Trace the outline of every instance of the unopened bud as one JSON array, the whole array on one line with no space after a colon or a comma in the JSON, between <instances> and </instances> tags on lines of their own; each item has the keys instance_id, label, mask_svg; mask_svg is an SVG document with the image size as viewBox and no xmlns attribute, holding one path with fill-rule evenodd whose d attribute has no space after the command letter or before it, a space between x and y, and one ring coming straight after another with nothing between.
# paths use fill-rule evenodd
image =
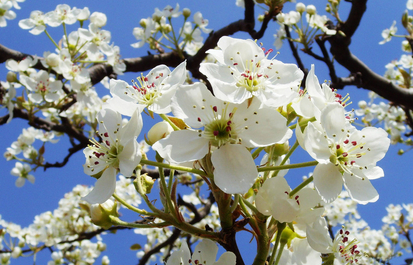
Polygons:
<instances>
[{"instance_id":1,"label":"unopened bud","mask_svg":"<svg viewBox=\"0 0 413 265\"><path fill-rule=\"evenodd\" d=\"M139 175L134 182L135 188L138 192L139 194L143 195L148 194L150 193L155 181L155 180L146 174L142 174L144 175Z\"/></svg>"},{"instance_id":2,"label":"unopened bud","mask_svg":"<svg viewBox=\"0 0 413 265\"><path fill-rule=\"evenodd\" d=\"M174 131L172 127L169 123L165 121L162 121L157 123L149 130L147 140L149 141L147 141L149 145L153 145L156 142L164 138Z\"/></svg>"},{"instance_id":3,"label":"unopened bud","mask_svg":"<svg viewBox=\"0 0 413 265\"><path fill-rule=\"evenodd\" d=\"M17 258L20 257L22 253L22 249L20 247L16 246L16 248L15 246L12 252L11 255L13 258Z\"/></svg>"},{"instance_id":4,"label":"unopened bud","mask_svg":"<svg viewBox=\"0 0 413 265\"><path fill-rule=\"evenodd\" d=\"M53 53L50 53L46 58L46 63L51 67L55 67L59 66L60 59L58 55Z\"/></svg>"},{"instance_id":5,"label":"unopened bud","mask_svg":"<svg viewBox=\"0 0 413 265\"><path fill-rule=\"evenodd\" d=\"M164 33L166 34L172 31L172 28L170 24L165 24L162 28Z\"/></svg>"},{"instance_id":6,"label":"unopened bud","mask_svg":"<svg viewBox=\"0 0 413 265\"><path fill-rule=\"evenodd\" d=\"M402 155L406 152L402 149L401 149L398 151L398 155Z\"/></svg>"},{"instance_id":7,"label":"unopened bud","mask_svg":"<svg viewBox=\"0 0 413 265\"><path fill-rule=\"evenodd\" d=\"M191 14L191 12L189 8L184 8L183 10L183 14L184 18L188 18Z\"/></svg>"},{"instance_id":8,"label":"unopened bud","mask_svg":"<svg viewBox=\"0 0 413 265\"><path fill-rule=\"evenodd\" d=\"M90 19L91 23L95 24L97 27L101 27L105 26L107 22L107 18L105 14L100 12L94 12L90 17Z\"/></svg>"},{"instance_id":9,"label":"unopened bud","mask_svg":"<svg viewBox=\"0 0 413 265\"><path fill-rule=\"evenodd\" d=\"M317 13L316 8L314 5L308 5L306 9L307 13L310 15L315 15Z\"/></svg>"},{"instance_id":10,"label":"unopened bud","mask_svg":"<svg viewBox=\"0 0 413 265\"><path fill-rule=\"evenodd\" d=\"M142 18L139 23L142 28L146 28L147 24L147 19L143 18Z\"/></svg>"},{"instance_id":11,"label":"unopened bud","mask_svg":"<svg viewBox=\"0 0 413 265\"><path fill-rule=\"evenodd\" d=\"M300 2L296 4L296 11L300 13L303 13L304 12L306 8L305 4L304 4Z\"/></svg>"},{"instance_id":12,"label":"unopened bud","mask_svg":"<svg viewBox=\"0 0 413 265\"><path fill-rule=\"evenodd\" d=\"M16 73L10 71L7 73L6 80L11 83L16 82L18 81Z\"/></svg>"},{"instance_id":13,"label":"unopened bud","mask_svg":"<svg viewBox=\"0 0 413 265\"><path fill-rule=\"evenodd\" d=\"M280 23L284 23L285 21L285 17L284 13L279 13L276 17L277 21Z\"/></svg>"},{"instance_id":14,"label":"unopened bud","mask_svg":"<svg viewBox=\"0 0 413 265\"><path fill-rule=\"evenodd\" d=\"M92 223L105 229L109 229L112 225L111 221L109 217L110 215L118 217L119 215L117 212L117 207L116 203L112 200L108 199L110 200L108 200L102 204L94 204L90 206L90 212Z\"/></svg>"},{"instance_id":15,"label":"unopened bud","mask_svg":"<svg viewBox=\"0 0 413 265\"><path fill-rule=\"evenodd\" d=\"M264 21L265 15L261 14L260 14L257 19L258 19L258 21L262 23Z\"/></svg>"},{"instance_id":16,"label":"unopened bud","mask_svg":"<svg viewBox=\"0 0 413 265\"><path fill-rule=\"evenodd\" d=\"M331 8L330 4L327 4L326 6L326 10L325 8L326 12L330 13L331 12Z\"/></svg>"},{"instance_id":17,"label":"unopened bud","mask_svg":"<svg viewBox=\"0 0 413 265\"><path fill-rule=\"evenodd\" d=\"M403 14L402 17L401 21L403 26L403 27L407 29L409 23L408 19L409 21L409 17L407 9Z\"/></svg>"},{"instance_id":18,"label":"unopened bud","mask_svg":"<svg viewBox=\"0 0 413 265\"><path fill-rule=\"evenodd\" d=\"M361 100L361 102L360 100L358 104L359 108L364 109L367 107L367 102L363 100Z\"/></svg>"}]
</instances>

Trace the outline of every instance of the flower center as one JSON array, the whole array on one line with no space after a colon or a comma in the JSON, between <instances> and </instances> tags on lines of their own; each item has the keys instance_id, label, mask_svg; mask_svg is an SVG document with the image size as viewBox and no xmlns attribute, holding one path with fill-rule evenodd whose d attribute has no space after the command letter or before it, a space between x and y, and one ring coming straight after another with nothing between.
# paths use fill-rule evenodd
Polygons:
<instances>
[{"instance_id":1,"label":"flower center","mask_svg":"<svg viewBox=\"0 0 413 265\"><path fill-rule=\"evenodd\" d=\"M211 107L213 115L212 119L204 124L204 131L200 130L198 131L200 132L199 136L202 136L208 138L213 146L219 147L228 142L233 143L237 142L237 134L235 129L234 131L234 125L232 119L233 115L237 109L235 107L232 112L227 113L228 105L225 101L225 106L219 115L217 106L213 106ZM202 119L198 117L198 121L203 123Z\"/></svg>"},{"instance_id":2,"label":"flower center","mask_svg":"<svg viewBox=\"0 0 413 265\"><path fill-rule=\"evenodd\" d=\"M363 149L365 144L354 141L350 141L349 139L345 139L341 144L335 144L337 145L332 144L328 147L331 149L332 154L330 157L330 162L340 167L341 174L345 172L351 174L353 174L349 168L357 165L357 159L361 157L367 153ZM366 151L371 151L368 147ZM359 169L363 169L363 167L359 167Z\"/></svg>"},{"instance_id":3,"label":"flower center","mask_svg":"<svg viewBox=\"0 0 413 265\"><path fill-rule=\"evenodd\" d=\"M153 82L149 82L149 79L141 74L141 77L136 78L139 83L138 83L133 80L132 79L133 88L139 93L135 94L139 103L148 106L154 103L158 97L162 95L162 93L157 89L157 85ZM160 73L155 77L155 80L158 79L165 77L163 73Z\"/></svg>"},{"instance_id":4,"label":"flower center","mask_svg":"<svg viewBox=\"0 0 413 265\"><path fill-rule=\"evenodd\" d=\"M115 168L119 168L119 162L118 155L122 152L123 148L123 146L119 144L118 145L117 138L114 144L110 144L112 143L107 139L103 139L103 143L99 143L94 139L90 139L90 140L92 144L87 147L93 151L93 155L97 158L91 165L88 165L88 167L92 167L91 171L93 172L94 171L93 166L96 166L103 162L108 166L111 166ZM106 133L105 132L104 137L104 138L108 138L110 136ZM92 159L92 157L88 158Z\"/></svg>"},{"instance_id":5,"label":"flower center","mask_svg":"<svg viewBox=\"0 0 413 265\"><path fill-rule=\"evenodd\" d=\"M341 228L339 232L336 236L334 242L334 246L335 254L336 258L340 260L342 263L347 265L350 264L356 264L358 263L358 259L361 255L359 250L357 250L357 240L355 239L349 242L348 234L349 236L350 232L348 231L344 231Z\"/></svg>"}]
</instances>

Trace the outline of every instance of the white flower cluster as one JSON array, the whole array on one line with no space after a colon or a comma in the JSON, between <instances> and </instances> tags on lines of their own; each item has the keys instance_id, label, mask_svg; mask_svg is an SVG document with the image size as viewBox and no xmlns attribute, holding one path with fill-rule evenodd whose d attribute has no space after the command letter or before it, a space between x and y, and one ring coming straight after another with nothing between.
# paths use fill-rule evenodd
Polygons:
<instances>
[{"instance_id":1,"label":"white flower cluster","mask_svg":"<svg viewBox=\"0 0 413 265\"><path fill-rule=\"evenodd\" d=\"M23 228L19 225L8 222L0 218L0 250L10 250L0 255L1 264L8 264L1 259L6 259L11 257L18 258L22 253L22 249L28 248L41 250L42 248L47 247L53 251L51 255L52 259L47 265L54 265L66 263L75 264L82 261L82 264L94 264L96 260L107 247L102 241L102 237L98 235L96 243L88 239L83 239L79 236L96 231L100 228L93 223L99 223L99 218L93 209L94 205L87 204L82 199L91 189L82 185L78 185L70 192L65 194L64 198L59 201L59 207L52 212L49 211L36 216L33 223L27 227ZM123 197L126 202L137 207L141 203L141 198L136 192L131 180L120 176L120 180L116 183L118 194ZM108 260L107 257L101 260Z\"/></svg>"},{"instance_id":2,"label":"white flower cluster","mask_svg":"<svg viewBox=\"0 0 413 265\"><path fill-rule=\"evenodd\" d=\"M209 34L212 30L207 28L209 21L203 18L202 14L200 12L196 12L193 16L193 22L187 21L192 12L187 8L185 8L181 11L178 3L175 7L167 6L161 10L156 7L152 16L145 19L141 19L140 24L141 27L135 27L133 30L133 34L138 41L138 42L132 44L132 47L137 48L142 47L145 43L149 43L151 49L157 49L161 48L160 46L176 50L184 50L188 55L193 55L203 46L203 37L201 36L202 32ZM176 19L182 15L184 18L184 23L183 27L179 29L179 35L171 34L174 30L172 23L172 18ZM163 39L167 40L170 44L162 43Z\"/></svg>"},{"instance_id":3,"label":"white flower cluster","mask_svg":"<svg viewBox=\"0 0 413 265\"><path fill-rule=\"evenodd\" d=\"M6 19L9 20L15 19L16 17L16 13L10 8L20 9L18 2L23 2L26 0L0 0L0 27L6 27L7 25L7 23Z\"/></svg>"},{"instance_id":4,"label":"white flower cluster","mask_svg":"<svg viewBox=\"0 0 413 265\"><path fill-rule=\"evenodd\" d=\"M276 34L274 35L275 39L274 46L278 49L282 48L283 40L287 38L284 26L285 25L289 26L291 30L295 31L298 35L298 38L293 40L297 42L302 42L306 48L310 43L319 30L327 35L336 35L336 30L327 28L328 19L326 15L321 15L317 14L316 6L312 5L305 6L303 3L300 2L296 4L296 11L291 11L287 13L281 13L277 15L277 21L281 26ZM306 19L306 28L302 28L304 24L303 20L304 12Z\"/></svg>"}]
</instances>

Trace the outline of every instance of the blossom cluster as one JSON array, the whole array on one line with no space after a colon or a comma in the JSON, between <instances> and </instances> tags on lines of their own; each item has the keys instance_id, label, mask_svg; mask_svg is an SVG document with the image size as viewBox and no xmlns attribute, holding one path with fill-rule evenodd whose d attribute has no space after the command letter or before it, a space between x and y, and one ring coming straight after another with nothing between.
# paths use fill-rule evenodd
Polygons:
<instances>
[{"instance_id":1,"label":"blossom cluster","mask_svg":"<svg viewBox=\"0 0 413 265\"><path fill-rule=\"evenodd\" d=\"M179 4L175 4L177 5L174 7L168 5L161 10L156 7L151 17L140 20L140 27L133 28L133 34L138 41L138 42L132 44L132 47L139 48L148 43L151 49L158 50L165 48L178 51L185 51L188 55L193 55L203 46L203 41L202 32L208 34L213 30L207 28L209 21L203 17L202 12L196 12L193 16L193 21L187 21L191 14L191 12L188 8L184 8L181 12ZM172 18L177 20L182 14L184 18L183 26L179 30L177 36L175 34L172 22ZM165 43L165 40L170 43Z\"/></svg>"}]
</instances>

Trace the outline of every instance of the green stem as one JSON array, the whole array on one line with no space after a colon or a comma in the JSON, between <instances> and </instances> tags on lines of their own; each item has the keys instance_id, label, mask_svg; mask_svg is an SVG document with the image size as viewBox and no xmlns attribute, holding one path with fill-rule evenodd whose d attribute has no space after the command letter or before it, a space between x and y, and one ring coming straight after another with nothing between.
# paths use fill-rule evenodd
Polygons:
<instances>
[{"instance_id":1,"label":"green stem","mask_svg":"<svg viewBox=\"0 0 413 265\"><path fill-rule=\"evenodd\" d=\"M299 191L313 181L313 176L311 176L311 177L307 179L304 181L289 193L289 197L291 198L292 197Z\"/></svg>"},{"instance_id":2,"label":"green stem","mask_svg":"<svg viewBox=\"0 0 413 265\"><path fill-rule=\"evenodd\" d=\"M259 156L260 152L265 149L263 148L265 147L260 147L256 149L252 154L253 159L254 159Z\"/></svg>"},{"instance_id":3,"label":"green stem","mask_svg":"<svg viewBox=\"0 0 413 265\"><path fill-rule=\"evenodd\" d=\"M166 203L165 208L165 212L168 212L168 208L169 210L169 211L176 220L177 218L177 217L173 203L171 197L171 193L170 195L169 190L167 187L165 179L164 172L162 167L159 167L160 184L161 184L162 189L164 192Z\"/></svg>"},{"instance_id":4,"label":"green stem","mask_svg":"<svg viewBox=\"0 0 413 265\"><path fill-rule=\"evenodd\" d=\"M56 47L56 48L60 50L60 48L54 40L47 31L46 28L44 31L45 33L52 42Z\"/></svg>"},{"instance_id":5,"label":"green stem","mask_svg":"<svg viewBox=\"0 0 413 265\"><path fill-rule=\"evenodd\" d=\"M316 166L318 163L318 161L308 161L310 162L305 162L293 164L278 166L274 166L268 167L258 168L258 172L263 172L268 171L279 170L297 168L308 167L312 166Z\"/></svg>"},{"instance_id":6,"label":"green stem","mask_svg":"<svg viewBox=\"0 0 413 265\"><path fill-rule=\"evenodd\" d=\"M283 166L290 157L292 154L296 149L299 145L299 142L296 140L295 142L283 159L279 166ZM273 175L273 176L277 176L280 170L276 170Z\"/></svg>"},{"instance_id":7,"label":"green stem","mask_svg":"<svg viewBox=\"0 0 413 265\"><path fill-rule=\"evenodd\" d=\"M174 130L175 131L177 131L181 129L176 125L164 114L159 114L160 117L164 120L168 122Z\"/></svg>"},{"instance_id":8,"label":"green stem","mask_svg":"<svg viewBox=\"0 0 413 265\"><path fill-rule=\"evenodd\" d=\"M279 251L277 257L275 261L275 265L279 265L278 264L281 258L283 252L284 246L287 244L285 243L281 243L280 246Z\"/></svg>"},{"instance_id":9,"label":"green stem","mask_svg":"<svg viewBox=\"0 0 413 265\"><path fill-rule=\"evenodd\" d=\"M273 250L270 258L269 265L273 265L274 264L274 260L276 256L276 251L277 253L278 246L280 243L282 232L286 226L286 223L278 223L277 228L278 226L276 240L274 246L273 245ZM283 251L280 248L281 252Z\"/></svg>"},{"instance_id":10,"label":"green stem","mask_svg":"<svg viewBox=\"0 0 413 265\"><path fill-rule=\"evenodd\" d=\"M254 214L259 215L261 214L253 204L251 203L246 199L242 197L239 199L241 199L240 201L244 202L242 203L249 207L250 208Z\"/></svg>"},{"instance_id":11,"label":"green stem","mask_svg":"<svg viewBox=\"0 0 413 265\"><path fill-rule=\"evenodd\" d=\"M137 213L142 215L153 216L158 216L154 213L151 213L144 210L139 209L129 204L124 200L118 196L118 195L114 193L113 196L114 198L127 208Z\"/></svg>"},{"instance_id":12,"label":"green stem","mask_svg":"<svg viewBox=\"0 0 413 265\"><path fill-rule=\"evenodd\" d=\"M239 194L235 194L234 197L233 203L230 208L229 210L231 213L234 212L238 205L239 199L240 201L240 196Z\"/></svg>"},{"instance_id":13,"label":"green stem","mask_svg":"<svg viewBox=\"0 0 413 265\"><path fill-rule=\"evenodd\" d=\"M174 165L157 162L152 161L143 159L141 159L140 163L146 165L147 165L166 168L178 170L188 172L195 174L206 176L209 176L203 171L192 168Z\"/></svg>"}]
</instances>

